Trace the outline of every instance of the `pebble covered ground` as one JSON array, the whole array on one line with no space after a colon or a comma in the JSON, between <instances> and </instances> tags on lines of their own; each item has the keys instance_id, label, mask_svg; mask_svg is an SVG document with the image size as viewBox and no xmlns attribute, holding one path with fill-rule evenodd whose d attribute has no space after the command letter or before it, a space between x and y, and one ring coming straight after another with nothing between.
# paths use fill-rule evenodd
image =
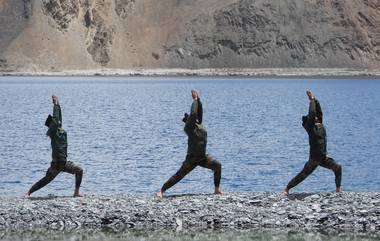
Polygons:
<instances>
[{"instance_id":1,"label":"pebble covered ground","mask_svg":"<svg viewBox=\"0 0 380 241\"><path fill-rule=\"evenodd\" d=\"M83 198L59 197L50 196L46 197L20 198L0 198L0 231L45 229L67 231L80 229L93 230L99 230L110 229L114 231L137 230L207 230L212 229L235 230L268 228L273 229L340 230L374 233L380 232L380 193L357 193L345 192L340 194L332 193L305 193L285 195L278 193L228 193L220 196L205 194L172 195L161 199L149 194L131 194L107 196L87 196Z\"/></svg>"}]
</instances>

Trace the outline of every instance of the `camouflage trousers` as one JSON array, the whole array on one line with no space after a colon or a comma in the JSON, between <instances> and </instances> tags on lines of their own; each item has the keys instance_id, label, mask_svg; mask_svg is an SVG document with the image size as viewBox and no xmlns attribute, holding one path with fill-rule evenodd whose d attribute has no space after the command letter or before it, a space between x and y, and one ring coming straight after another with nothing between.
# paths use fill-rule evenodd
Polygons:
<instances>
[{"instance_id":1,"label":"camouflage trousers","mask_svg":"<svg viewBox=\"0 0 380 241\"><path fill-rule=\"evenodd\" d=\"M300 183L307 177L319 166L329 169L333 171L335 175L335 180L336 186L337 188L341 186L342 172L342 168L340 164L339 164L333 159L329 157L324 157L322 158L318 158L310 159L304 166L303 170L300 172L288 183L287 188L289 190L294 187L298 185Z\"/></svg>"},{"instance_id":2,"label":"camouflage trousers","mask_svg":"<svg viewBox=\"0 0 380 241\"><path fill-rule=\"evenodd\" d=\"M219 187L221 178L221 163L213 158L213 157L209 155L197 156L193 156L188 154L185 160L179 170L163 185L161 189L162 191L166 191L168 189L173 186L181 180L196 167L199 166L209 169L211 169L214 173L214 183L215 187Z\"/></svg>"},{"instance_id":3,"label":"camouflage trousers","mask_svg":"<svg viewBox=\"0 0 380 241\"><path fill-rule=\"evenodd\" d=\"M83 172L82 168L81 168L73 163L73 162L65 160L54 160L52 161L50 166L47 171L45 176L32 186L32 187L29 192L30 194L42 188L51 182L59 173L64 172L69 173L75 175L76 183L76 188L79 188L81 184L82 180Z\"/></svg>"}]
</instances>

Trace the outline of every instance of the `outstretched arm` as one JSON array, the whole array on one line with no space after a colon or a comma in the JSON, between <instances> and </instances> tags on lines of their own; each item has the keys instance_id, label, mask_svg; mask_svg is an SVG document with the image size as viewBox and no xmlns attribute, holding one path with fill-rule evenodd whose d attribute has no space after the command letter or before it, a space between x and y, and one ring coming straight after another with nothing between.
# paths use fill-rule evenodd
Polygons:
<instances>
[{"instance_id":1,"label":"outstretched arm","mask_svg":"<svg viewBox=\"0 0 380 241\"><path fill-rule=\"evenodd\" d=\"M198 106L199 108L198 101L198 93L194 90L192 90L192 94L193 102L191 106L191 112L189 117L186 122L185 127L185 132L188 133L194 130L198 113Z\"/></svg>"},{"instance_id":2,"label":"outstretched arm","mask_svg":"<svg viewBox=\"0 0 380 241\"><path fill-rule=\"evenodd\" d=\"M53 95L52 97L53 105L54 103L53 112L53 116L51 122L49 126L49 130L47 131L47 135L51 137L56 133L57 129L61 126L62 120L61 109L59 105L58 97Z\"/></svg>"},{"instance_id":3,"label":"outstretched arm","mask_svg":"<svg viewBox=\"0 0 380 241\"><path fill-rule=\"evenodd\" d=\"M53 118L54 118L58 121L58 125L61 126L62 124L62 117L61 108L60 108L58 96L53 95L52 97L53 105L54 103L53 114Z\"/></svg>"},{"instance_id":4,"label":"outstretched arm","mask_svg":"<svg viewBox=\"0 0 380 241\"><path fill-rule=\"evenodd\" d=\"M309 91L306 92L310 102L309 105L309 110L307 118L307 120L303 125L305 129L309 129L315 124L316 110L316 99L314 95L311 91L307 90Z\"/></svg>"},{"instance_id":5,"label":"outstretched arm","mask_svg":"<svg viewBox=\"0 0 380 241\"><path fill-rule=\"evenodd\" d=\"M188 133L194 130L196 123L198 108L198 101L196 100L194 100L191 107L191 111L190 115L187 120L185 126L185 132Z\"/></svg>"}]
</instances>

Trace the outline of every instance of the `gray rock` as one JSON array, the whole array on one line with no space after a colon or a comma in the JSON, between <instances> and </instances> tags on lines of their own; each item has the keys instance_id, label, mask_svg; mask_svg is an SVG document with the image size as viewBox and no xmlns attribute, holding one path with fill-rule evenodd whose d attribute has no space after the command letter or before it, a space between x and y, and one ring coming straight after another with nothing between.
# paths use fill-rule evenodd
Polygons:
<instances>
[{"instance_id":1,"label":"gray rock","mask_svg":"<svg viewBox=\"0 0 380 241\"><path fill-rule=\"evenodd\" d=\"M185 52L183 48L179 48L178 47L177 52L182 59L185 57Z\"/></svg>"},{"instance_id":2,"label":"gray rock","mask_svg":"<svg viewBox=\"0 0 380 241\"><path fill-rule=\"evenodd\" d=\"M78 17L79 11L79 5L78 1L72 0L42 0L43 7L42 8L45 15L49 16L52 20L50 23L59 30L63 31L67 31L69 27L70 23L73 19Z\"/></svg>"},{"instance_id":3,"label":"gray rock","mask_svg":"<svg viewBox=\"0 0 380 241\"><path fill-rule=\"evenodd\" d=\"M226 194L222 196L188 195L157 199L151 195L142 194L111 196L90 196L78 199L71 198L49 197L45 199L24 199L0 198L0 230L26 230L41 227L58 230L68 230L81 228L99 230L105 228L109 228L116 231L127 229L170 229L180 231L187 229L197 230L210 228L237 229L253 227L285 227L315 229L338 229L363 231L379 230L380 223L379 218L380 214L378 206L372 204L372 198L378 198L378 193L345 193L340 195L324 194L310 195L304 198L292 200L280 195L271 193L239 193L235 194Z\"/></svg>"}]
</instances>

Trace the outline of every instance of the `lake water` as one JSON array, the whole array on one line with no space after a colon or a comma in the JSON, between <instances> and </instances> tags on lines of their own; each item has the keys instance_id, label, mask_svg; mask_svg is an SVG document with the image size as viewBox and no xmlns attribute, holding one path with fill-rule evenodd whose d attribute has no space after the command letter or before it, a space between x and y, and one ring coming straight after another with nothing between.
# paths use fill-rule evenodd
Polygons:
<instances>
[{"instance_id":1,"label":"lake water","mask_svg":"<svg viewBox=\"0 0 380 241\"><path fill-rule=\"evenodd\" d=\"M324 112L324 120L328 136L328 153L343 166L343 189L347 191L380 191L380 81L369 80L271 80L184 78L157 78L59 77L1 77L0 85L0 196L22 196L36 180L43 177L51 161L51 149L44 122L48 114L52 112L51 94L59 95L63 114L63 126L68 133L69 147L69 159L83 167L85 172L82 187L84 194L147 193L155 193L169 177L177 171L186 155L187 138L183 130L184 125L181 120L185 112L189 112L191 102L190 89L199 89L204 108L204 124L208 131L208 152L217 158L223 165L221 188L226 192L267 191L281 191L290 179L301 170L308 157L308 137L301 125L301 116L308 113L308 101L304 91L312 89L320 101ZM212 171L198 167L178 184L167 193L200 193L213 191ZM319 167L311 176L293 190L296 191L322 192L335 190L334 175L330 170ZM74 183L73 175L62 173L50 185L34 194L40 196L49 194L68 195L72 194Z\"/></svg>"}]
</instances>

